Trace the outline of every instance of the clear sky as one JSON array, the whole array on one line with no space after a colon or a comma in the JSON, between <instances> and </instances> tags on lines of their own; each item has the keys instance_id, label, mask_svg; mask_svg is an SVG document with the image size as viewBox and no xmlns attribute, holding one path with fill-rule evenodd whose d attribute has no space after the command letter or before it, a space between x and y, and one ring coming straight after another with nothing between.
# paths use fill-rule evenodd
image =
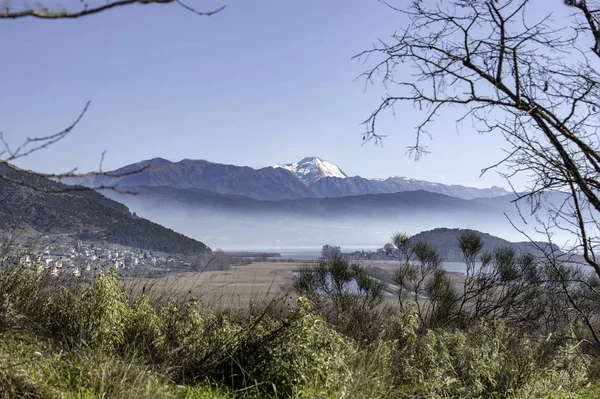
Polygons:
<instances>
[{"instance_id":1,"label":"clear sky","mask_svg":"<svg viewBox=\"0 0 600 399\"><path fill-rule=\"evenodd\" d=\"M83 172L97 168L102 150L107 150L104 166L108 170L148 158L161 157L175 161L185 158L259 167L295 161L307 156L318 156L340 166L347 174L372 178L400 175L433 181L485 187L495 184L507 186L494 172L479 178L480 169L502 159L501 138L477 135L466 124L458 134L451 115L446 115L431 129L435 139L429 143L432 153L417 163L406 155L406 146L413 144L415 126L422 116L409 104L396 108L396 119L389 117L382 123L380 132L388 135L382 147L362 143L363 122L384 94L380 86L365 88L364 80L356 78L368 67L349 58L406 24L404 17L375 0L286 1L282 0L224 0L228 8L211 18L195 16L176 5L129 6L78 20L45 21L32 19L0 20L0 46L2 50L0 89L0 129L14 146L27 137L56 133L71 123L89 99L92 107L72 135L53 147L28 158L19 165L39 171L64 172L76 166ZM186 0L198 9L209 9L221 3L197 0Z\"/></svg>"}]
</instances>

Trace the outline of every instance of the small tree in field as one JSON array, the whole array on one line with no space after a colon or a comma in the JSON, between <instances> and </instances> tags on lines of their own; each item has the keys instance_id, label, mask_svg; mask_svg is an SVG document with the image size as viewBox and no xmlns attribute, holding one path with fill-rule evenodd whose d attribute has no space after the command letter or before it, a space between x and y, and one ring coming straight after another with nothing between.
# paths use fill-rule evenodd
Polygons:
<instances>
[{"instance_id":1,"label":"small tree in field","mask_svg":"<svg viewBox=\"0 0 600 399\"><path fill-rule=\"evenodd\" d=\"M331 259L339 257L341 257L342 252L340 246L334 246L326 244L322 247L321 254L321 259Z\"/></svg>"},{"instance_id":2,"label":"small tree in field","mask_svg":"<svg viewBox=\"0 0 600 399\"><path fill-rule=\"evenodd\" d=\"M360 264L352 263L341 257L336 257L326 260L321 260L313 264L304 266L298 273L294 280L293 287L297 293L310 299L314 309L329 322L356 338L362 339L367 335L376 335L380 324L378 320L381 313L385 313L388 309L378 309L383 302L384 292L384 283L368 274Z\"/></svg>"}]
</instances>

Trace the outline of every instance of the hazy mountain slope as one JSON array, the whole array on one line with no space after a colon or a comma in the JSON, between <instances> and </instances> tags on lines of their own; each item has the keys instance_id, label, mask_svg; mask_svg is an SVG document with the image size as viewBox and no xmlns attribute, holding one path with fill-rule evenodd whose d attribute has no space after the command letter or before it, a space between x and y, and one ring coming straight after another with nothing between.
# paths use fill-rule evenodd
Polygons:
<instances>
[{"instance_id":1,"label":"hazy mountain slope","mask_svg":"<svg viewBox=\"0 0 600 399\"><path fill-rule=\"evenodd\" d=\"M165 186L159 187L143 186L130 188L140 193L134 196L120 195L113 192L105 192L112 197L123 202L137 213L190 236L205 239L214 246L242 248L250 247L291 246L320 246L326 243L341 245L383 245L395 231L417 232L442 226L451 227L472 228L503 236L518 236L505 219L503 212L513 209L508 200L503 205L491 206L471 200L466 200L424 191L403 192L391 194L376 194L331 198L308 198L267 201L240 196L219 194L199 189L181 189Z\"/></svg>"},{"instance_id":2,"label":"hazy mountain slope","mask_svg":"<svg viewBox=\"0 0 600 399\"><path fill-rule=\"evenodd\" d=\"M177 253L203 252L209 249L205 244L145 219L131 214L126 206L91 190L56 193L47 193L35 190L0 179L0 229L7 232L24 222L34 229L45 234L58 234L73 233L87 239L103 239L110 242L146 249ZM0 166L1 172L45 190L62 190L69 186L46 179L12 171L4 166Z\"/></svg>"},{"instance_id":3,"label":"hazy mountain slope","mask_svg":"<svg viewBox=\"0 0 600 399\"><path fill-rule=\"evenodd\" d=\"M258 199L271 200L312 196L311 190L300 181L290 172L284 169L268 167L259 169L214 163L204 160L191 160L187 159L177 162L173 162L159 158L155 158L126 166L108 173L116 176L126 174L138 170L143 170L139 173L122 177L98 176L93 178L64 180L70 184L80 184L90 187L105 185L117 185L121 187L125 187L145 185L150 186L169 186L177 188L191 188L204 189L223 194L236 194Z\"/></svg>"},{"instance_id":4,"label":"hazy mountain slope","mask_svg":"<svg viewBox=\"0 0 600 399\"><path fill-rule=\"evenodd\" d=\"M341 179L333 177L325 177L313 183L310 187L317 197L333 197L348 196L368 194L391 193L407 190L387 190L386 186L377 182L357 176Z\"/></svg>"},{"instance_id":5,"label":"hazy mountain slope","mask_svg":"<svg viewBox=\"0 0 600 399\"><path fill-rule=\"evenodd\" d=\"M138 194L131 196L110 192L105 194L125 203L137 202L158 207L174 207L187 206L228 211L275 213L281 212L302 215L310 214L325 217L349 214L364 217L375 215L387 216L391 212L421 211L434 213L442 211L455 213L462 212L476 213L488 211L489 207L484 204L421 190L387 194L370 194L366 195L322 198L310 198L288 199L272 201L258 200L238 195L220 194L208 190L196 189L182 189L166 186L142 186L129 188Z\"/></svg>"},{"instance_id":6,"label":"hazy mountain slope","mask_svg":"<svg viewBox=\"0 0 600 399\"><path fill-rule=\"evenodd\" d=\"M430 192L442 194L464 199L472 199L480 197L491 197L504 195L508 194L505 190L499 187L494 187L483 189L462 186L460 185L447 185L400 177L391 177L385 180L379 179L365 179L358 176L341 179L334 177L325 177L318 180L311 184L310 187L314 194L319 197L328 197L369 194L386 193L394 193L406 191L425 190Z\"/></svg>"},{"instance_id":7,"label":"hazy mountain slope","mask_svg":"<svg viewBox=\"0 0 600 399\"><path fill-rule=\"evenodd\" d=\"M459 185L447 185L440 183L434 183L425 181L402 177L393 176L381 182L384 183L394 191L420 190L424 190L465 199L470 199L482 197L495 197L508 194L508 192L501 187L493 186L485 189L470 187Z\"/></svg>"}]
</instances>

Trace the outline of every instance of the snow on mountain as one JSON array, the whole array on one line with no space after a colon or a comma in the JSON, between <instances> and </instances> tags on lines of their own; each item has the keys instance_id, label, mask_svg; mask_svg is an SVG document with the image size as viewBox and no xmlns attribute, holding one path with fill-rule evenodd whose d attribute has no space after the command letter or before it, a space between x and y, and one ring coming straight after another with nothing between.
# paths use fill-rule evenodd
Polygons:
<instances>
[{"instance_id":1,"label":"snow on mountain","mask_svg":"<svg viewBox=\"0 0 600 399\"><path fill-rule=\"evenodd\" d=\"M309 185L323 178L330 177L345 179L347 176L339 167L331 163L316 157L307 157L298 162L287 164L278 164L273 167L285 169L295 174L300 180Z\"/></svg>"},{"instance_id":2,"label":"snow on mountain","mask_svg":"<svg viewBox=\"0 0 600 399\"><path fill-rule=\"evenodd\" d=\"M423 190L464 199L471 199L479 197L490 197L510 194L505 190L496 186L484 189L424 181L408 177L395 175L388 178L366 179L359 176L348 177L338 166L317 157L309 157L293 163L275 165L274 168L284 169L292 173L312 191L315 196L320 198L403 192L408 191Z\"/></svg>"}]
</instances>

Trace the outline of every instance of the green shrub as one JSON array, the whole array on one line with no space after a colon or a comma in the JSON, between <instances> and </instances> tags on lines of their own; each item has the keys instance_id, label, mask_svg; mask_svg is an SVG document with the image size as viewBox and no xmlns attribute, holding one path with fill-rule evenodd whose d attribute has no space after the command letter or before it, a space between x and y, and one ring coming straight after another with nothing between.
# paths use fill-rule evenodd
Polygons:
<instances>
[{"instance_id":1,"label":"green shrub","mask_svg":"<svg viewBox=\"0 0 600 399\"><path fill-rule=\"evenodd\" d=\"M299 298L300 307L292 311L295 322L279 336L263 348L257 357L258 361L252 364L249 374L253 380L268 387L275 387L277 394L284 397L307 398L312 397L312 393L305 388L309 386L318 386L322 393L332 392L351 378L348 362L356 355L356 347L352 342L335 331L322 319L309 311L309 301L304 298Z\"/></svg>"},{"instance_id":2,"label":"green shrub","mask_svg":"<svg viewBox=\"0 0 600 399\"><path fill-rule=\"evenodd\" d=\"M452 397L471 398L544 397L551 393L572 392L584 385L588 377L585 356L577 349L568 349L558 340L515 335L500 322L493 325L480 323L465 331L448 329L419 331L419 319L415 313L400 314L391 332L394 341L393 361L394 381L402 397Z\"/></svg>"},{"instance_id":3,"label":"green shrub","mask_svg":"<svg viewBox=\"0 0 600 399\"><path fill-rule=\"evenodd\" d=\"M80 302L82 311L87 313L88 317L83 319L85 322L82 333L85 341L92 343L92 346L96 346L102 348L112 348L123 344L125 324L130 312L127 295L119 284L114 273L115 272L111 272L107 275L101 274L94 283L91 288L85 291Z\"/></svg>"},{"instance_id":4,"label":"green shrub","mask_svg":"<svg viewBox=\"0 0 600 399\"><path fill-rule=\"evenodd\" d=\"M183 382L195 382L204 380L208 376L215 377L215 370L223 370L223 363L226 362L229 366L229 358L236 348L242 345L246 336L253 333L253 331L244 331L244 326L235 324L223 317L218 317L214 313L202 308L197 300L192 300L185 303L171 303L161 309L159 313L164 323L165 354L164 363L169 365L174 378ZM258 340L259 336L254 330L253 338Z\"/></svg>"},{"instance_id":5,"label":"green shrub","mask_svg":"<svg viewBox=\"0 0 600 399\"><path fill-rule=\"evenodd\" d=\"M117 280L116 275L111 272L107 274L99 274L91 286L84 288L75 285L59 286L52 287L43 299L43 314L38 316L40 323L47 326L50 332L62 338L71 345L88 347L100 350L112 350L122 345L124 341L125 324L130 312L127 296Z\"/></svg>"},{"instance_id":6,"label":"green shrub","mask_svg":"<svg viewBox=\"0 0 600 399\"><path fill-rule=\"evenodd\" d=\"M132 349L138 354L146 358L152 357L158 359L162 357L164 353L165 343L165 322L159 315L156 309L149 303L149 299L146 295L142 295L134 299L131 310L126 320L124 328L124 343L127 349Z\"/></svg>"},{"instance_id":7,"label":"green shrub","mask_svg":"<svg viewBox=\"0 0 600 399\"><path fill-rule=\"evenodd\" d=\"M210 333L216 322L216 317L209 312L205 312L201 309L200 304L197 300L190 300L189 302L181 304L170 303L160 311L165 324L165 338L172 356L176 357L179 352L185 353L189 357L203 357L209 348Z\"/></svg>"},{"instance_id":8,"label":"green shrub","mask_svg":"<svg viewBox=\"0 0 600 399\"><path fill-rule=\"evenodd\" d=\"M40 308L40 301L43 296L44 274L39 264L31 268L26 268L18 266L7 266L0 264L0 325L10 325L14 326L20 323L25 315L30 319L34 319L44 310Z\"/></svg>"}]
</instances>

